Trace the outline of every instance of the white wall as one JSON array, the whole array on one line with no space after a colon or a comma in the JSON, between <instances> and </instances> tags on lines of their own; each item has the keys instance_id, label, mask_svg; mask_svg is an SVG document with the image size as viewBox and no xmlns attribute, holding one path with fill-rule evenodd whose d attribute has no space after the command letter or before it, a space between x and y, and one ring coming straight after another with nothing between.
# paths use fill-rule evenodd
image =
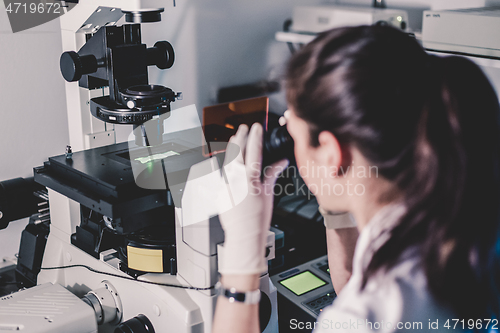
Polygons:
<instances>
[{"instance_id":1,"label":"white wall","mask_svg":"<svg viewBox=\"0 0 500 333\"><path fill-rule=\"evenodd\" d=\"M173 108L195 104L200 112L203 107L214 103L215 90L220 87L279 77L282 65L289 55L287 45L274 41L274 33L281 29L283 21L291 16L293 6L300 4L314 4L326 1L312 0L176 0L177 7L165 12L161 23L143 25L143 41L151 46L158 40L169 40L176 50L176 63L171 70L161 71L153 67L150 71L150 82L160 84L184 93L184 100L173 103ZM56 20L24 32L12 34L2 2L0 8L0 141L0 180L31 175L32 167L40 165L50 156L62 154L68 141L68 133L63 80L59 72L59 57L62 51L58 24ZM407 9L410 14L410 28L421 29L422 10L432 8L472 7L500 3L500 0L386 0L387 6ZM10 256L17 251L19 236L25 222L12 223L6 231L0 231L0 257ZM371 5L372 0L340 0L337 2ZM119 140L126 140L128 129L119 130Z\"/></svg>"},{"instance_id":2,"label":"white wall","mask_svg":"<svg viewBox=\"0 0 500 333\"><path fill-rule=\"evenodd\" d=\"M292 9L295 5L314 4L323 2L371 6L372 0L271 0L234 1L228 0L177 0L177 7L164 13L162 23L143 25L144 40L149 45L160 39L166 39L172 43L176 51L176 63L172 69L164 71L150 68L150 81L184 92L184 101L173 103L173 109L195 103L199 112L203 107L214 103L217 89L224 86L248 83L265 79L280 78L282 66L290 54L286 44L274 41L274 33L282 29L283 21L292 16ZM423 11L429 9L476 7L499 3L500 0L386 0L386 4L390 7L407 9L410 16L410 29L421 30Z\"/></svg>"},{"instance_id":3,"label":"white wall","mask_svg":"<svg viewBox=\"0 0 500 333\"><path fill-rule=\"evenodd\" d=\"M1 114L0 127L0 180L19 176L26 177L31 175L33 166L41 165L49 155L59 154L63 153L67 143L68 133L63 80L59 72L59 57L61 53L61 43L58 28L58 22L54 21L27 31L12 34L5 11L1 7L0 12L0 110Z\"/></svg>"},{"instance_id":4,"label":"white wall","mask_svg":"<svg viewBox=\"0 0 500 333\"><path fill-rule=\"evenodd\" d=\"M214 103L217 89L224 86L249 83L265 79L278 78L281 65L289 55L287 45L273 41L275 32L282 29L283 22L290 17L294 5L308 3L320 3L319 0L306 1L302 0L264 0L242 1L218 0L177 0L177 7L164 13L162 23L143 25L144 41L151 46L156 40L165 39L172 43L176 52L176 62L172 69L164 71L150 68L150 80L183 92L184 100L173 105L174 108L195 103L199 112L204 107Z\"/></svg>"},{"instance_id":5,"label":"white wall","mask_svg":"<svg viewBox=\"0 0 500 333\"><path fill-rule=\"evenodd\" d=\"M3 2L1 2L0 9L0 181L16 177L31 177L33 166L41 166L48 156L62 154L68 141L68 133L63 82L59 73L59 58L61 51L61 45L58 20L27 31L13 34L8 21ZM0 231L0 259L5 256L11 257L18 250L20 235L28 220L22 220L10 224L8 228Z\"/></svg>"}]
</instances>

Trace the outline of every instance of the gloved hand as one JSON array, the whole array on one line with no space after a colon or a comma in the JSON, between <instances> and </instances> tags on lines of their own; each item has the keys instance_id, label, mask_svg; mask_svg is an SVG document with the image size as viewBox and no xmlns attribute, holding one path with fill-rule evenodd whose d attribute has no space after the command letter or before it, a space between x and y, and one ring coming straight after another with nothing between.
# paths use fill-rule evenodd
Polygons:
<instances>
[{"instance_id":1,"label":"gloved hand","mask_svg":"<svg viewBox=\"0 0 500 333\"><path fill-rule=\"evenodd\" d=\"M282 160L264 169L264 174L261 181L261 171L263 128L260 124L254 124L249 132L247 125L241 125L235 135L230 139L223 169L224 188L218 200L220 222L225 233L224 256L219 262L219 271L223 274L255 274L265 272L267 268L267 262L265 258L265 250L267 234L270 228L272 214L275 182L280 173L288 166L288 160ZM235 149L240 149L235 160L229 161L231 156L236 155Z\"/></svg>"}]
</instances>

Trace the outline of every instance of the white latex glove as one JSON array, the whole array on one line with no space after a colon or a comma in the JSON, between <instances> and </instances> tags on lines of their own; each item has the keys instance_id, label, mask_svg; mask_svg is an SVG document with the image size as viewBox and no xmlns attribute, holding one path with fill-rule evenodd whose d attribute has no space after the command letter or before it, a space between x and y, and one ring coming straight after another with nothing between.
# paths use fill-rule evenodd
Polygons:
<instances>
[{"instance_id":1,"label":"white latex glove","mask_svg":"<svg viewBox=\"0 0 500 333\"><path fill-rule=\"evenodd\" d=\"M218 200L220 221L225 233L224 256L219 262L219 271L223 274L255 274L265 272L267 268L267 262L265 258L265 250L267 234L270 228L274 197L273 192L275 183L278 176L289 165L287 160L280 161L265 169L262 181L261 176L262 146L263 130L261 124L254 124L249 133L247 125L241 125L236 133L229 141L232 145L232 152L229 144L223 169L224 193L229 193L232 198L245 197L241 200ZM235 160L230 161L231 157L235 155L234 147L239 147L240 151ZM235 206L233 202L239 202Z\"/></svg>"}]
</instances>

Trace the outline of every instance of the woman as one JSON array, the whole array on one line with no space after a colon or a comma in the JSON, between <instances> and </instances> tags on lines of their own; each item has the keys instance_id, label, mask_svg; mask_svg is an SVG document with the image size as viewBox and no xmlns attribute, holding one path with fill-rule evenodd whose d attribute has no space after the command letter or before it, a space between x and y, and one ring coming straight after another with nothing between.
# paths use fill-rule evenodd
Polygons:
<instances>
[{"instance_id":1,"label":"woman","mask_svg":"<svg viewBox=\"0 0 500 333\"><path fill-rule=\"evenodd\" d=\"M305 182L315 194L326 219L328 250L332 281L339 297L319 317L316 332L342 331L347 332L410 330L439 331L474 329L494 328L492 319L499 318L500 310L499 241L500 167L499 106L496 94L482 71L469 60L456 56L440 58L426 54L415 39L393 28L376 26L337 29L323 33L294 56L289 63L287 75L287 97L290 110L287 122L288 129L295 142L295 157ZM244 202L219 217L226 234L226 249L233 254L221 263L222 285L238 292L257 290L259 273L265 270L263 236L269 227L272 205L272 187L283 162L276 164L260 179L259 168L262 128L254 125L251 130L240 128L232 141L241 146L240 169L246 168L250 194ZM213 332L258 332L258 305L233 302L222 296L218 300ZM333 220L331 212L351 212L358 226ZM237 167L227 170L229 180L238 174ZM359 190L348 195L348 182ZM378 173L359 172L360 168L374 170Z\"/></svg>"}]
</instances>

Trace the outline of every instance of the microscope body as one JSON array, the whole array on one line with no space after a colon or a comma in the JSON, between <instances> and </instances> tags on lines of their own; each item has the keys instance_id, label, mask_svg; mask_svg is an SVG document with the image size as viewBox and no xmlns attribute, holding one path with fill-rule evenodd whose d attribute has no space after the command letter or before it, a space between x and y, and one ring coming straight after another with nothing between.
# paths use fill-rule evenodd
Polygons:
<instances>
[{"instance_id":1,"label":"microscope body","mask_svg":"<svg viewBox=\"0 0 500 333\"><path fill-rule=\"evenodd\" d=\"M104 279L112 283L121 301L123 321L141 315L147 317L156 331L193 332L210 332L218 292L213 287L218 280L218 260L223 250L224 234L217 217L213 213L213 207L203 207L200 201L206 200L200 193L200 187L211 183L204 178L219 176L220 159L216 157L205 158L202 153L202 147L196 146L195 131L188 130L183 133L175 133L175 138L164 137L164 145L170 145L170 139L189 147L173 158L169 168L174 179L167 175L164 185L169 186L168 190L148 190L139 188L136 183L136 176L128 165L141 163L122 155L128 151L129 156L135 156L138 150L149 149L141 147L130 149L125 143L77 152L68 160L65 155L53 157L42 167L35 169L35 181L48 187L51 213L51 225L44 256L42 267L65 267L73 265L86 265L97 271L118 275L125 278L104 275L78 267L40 271L37 284L58 283L80 297L88 291L97 289ZM267 273L261 276L261 324L265 332L277 332L277 292ZM270 231L268 239L268 260L274 259L274 234ZM202 290L174 288L140 281L174 285L196 287ZM115 326L107 324L99 326L99 332L112 332ZM88 218L97 215L101 229L97 229ZM176 182L179 173L188 174L184 182ZM186 162L190 165L189 170L182 169ZM164 247L158 246L158 239L162 240ZM175 165L180 165L180 170L174 170ZM156 233L158 237L148 238ZM175 251L171 251L172 243Z\"/></svg>"}]
</instances>

